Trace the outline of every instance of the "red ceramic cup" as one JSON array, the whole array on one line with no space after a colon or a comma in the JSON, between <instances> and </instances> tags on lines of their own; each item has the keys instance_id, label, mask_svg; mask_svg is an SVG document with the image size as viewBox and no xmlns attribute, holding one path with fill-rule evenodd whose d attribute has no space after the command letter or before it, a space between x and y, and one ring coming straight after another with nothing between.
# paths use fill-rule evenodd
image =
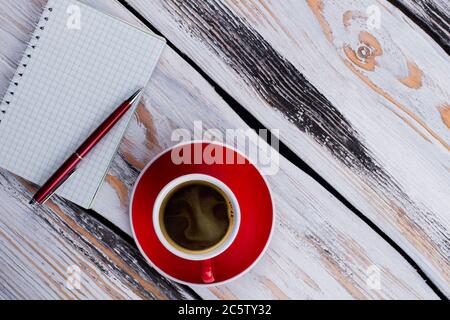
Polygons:
<instances>
[{"instance_id":1,"label":"red ceramic cup","mask_svg":"<svg viewBox=\"0 0 450 320\"><path fill-rule=\"evenodd\" d=\"M255 165L248 160L246 156L229 146L215 143L200 141L194 141L179 145L164 151L150 162L142 172L137 181L132 193L130 205L130 220L134 238L140 251L152 267L165 276L173 280L187 285L206 286L220 285L236 279L251 269L262 256L268 245L272 234L274 223L274 208L268 184ZM229 189L228 197L235 200L235 206L239 211L239 222L236 228L236 235L229 237L227 242L212 254L204 256L185 256L174 250L157 234L158 227L154 221L154 208L158 206L157 199L165 190L169 189L184 179L193 177L209 179L217 184L219 188L225 191ZM214 145L219 148L221 153L232 157L236 162L223 164L215 163L186 163L180 164L173 160L172 155L184 150L194 155L200 152L207 152Z\"/></svg>"}]
</instances>

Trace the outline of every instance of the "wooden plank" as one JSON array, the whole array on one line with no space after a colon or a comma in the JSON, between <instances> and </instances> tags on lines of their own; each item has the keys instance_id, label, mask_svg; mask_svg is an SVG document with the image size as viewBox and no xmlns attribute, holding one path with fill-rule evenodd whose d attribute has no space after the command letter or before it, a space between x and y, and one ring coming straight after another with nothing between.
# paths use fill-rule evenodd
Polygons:
<instances>
[{"instance_id":1,"label":"wooden plank","mask_svg":"<svg viewBox=\"0 0 450 320\"><path fill-rule=\"evenodd\" d=\"M449 1L443 0L390 0L390 2L400 9L410 18L419 25L442 47L449 53L450 51L450 5Z\"/></svg>"},{"instance_id":2,"label":"wooden plank","mask_svg":"<svg viewBox=\"0 0 450 320\"><path fill-rule=\"evenodd\" d=\"M280 159L281 172L269 179L274 192L278 216L275 235L268 253L250 274L228 285L209 289L196 289L203 297L210 298L425 298L437 298L413 268L392 248L312 179L284 159ZM127 207L129 187L144 164L164 148L175 143L169 139L174 128L192 128L193 120L203 120L204 129L217 128L222 132L227 128L243 128L247 127L207 82L175 53L167 49L146 93L145 102L140 107L121 148L120 156L116 158L107 182L102 189L95 209L125 230L129 232ZM20 55L12 50L0 48L1 61L9 61L1 67L2 79L0 87L4 88ZM135 19L114 1L91 1L92 5L135 23ZM367 284L367 269L373 265L379 266L381 274L381 290L372 290ZM21 17L13 17L26 25L36 17L28 11L21 10ZM2 40L9 33L16 39L26 38L22 27L1 34ZM28 237L29 228L16 227L23 237ZM26 6L17 1L8 13ZM1 41L11 48L20 45ZM5 18L7 26L18 25ZM11 281L4 275L7 284ZM64 212L69 209L61 207Z\"/></svg>"},{"instance_id":3,"label":"wooden plank","mask_svg":"<svg viewBox=\"0 0 450 320\"><path fill-rule=\"evenodd\" d=\"M412 284L418 285L417 275L394 250L313 180L284 159L280 159L281 172L269 178L274 194L278 218L273 242L268 253L251 273L228 285L207 290L194 288L204 298L336 298L384 298L429 296L430 292L421 285L416 290ZM168 48L164 54L147 91L144 103L139 107L137 115L132 123L121 149L121 157L116 158L109 181L101 190L95 209L106 216L129 232L127 212L129 198L127 192L136 175L150 159L163 149L174 144L170 137L175 128L185 128L192 132L194 120L202 120L205 130L214 128L223 133L228 128L247 128L246 124L237 116L206 81L177 55ZM371 290L366 283L366 270L373 264L381 267L383 283L381 291ZM108 7L110 14L118 14L114 7ZM91 3L105 10L98 2Z\"/></svg>"},{"instance_id":4,"label":"wooden plank","mask_svg":"<svg viewBox=\"0 0 450 320\"><path fill-rule=\"evenodd\" d=\"M0 270L0 299L168 299L193 298L191 293L165 279L149 267L136 249L126 241L85 212L64 201L50 201L48 206L31 209L28 204L31 195L37 189L10 174L0 171L0 178ZM69 271L74 265L80 269L81 288L72 290L68 287Z\"/></svg>"},{"instance_id":5,"label":"wooden plank","mask_svg":"<svg viewBox=\"0 0 450 320\"><path fill-rule=\"evenodd\" d=\"M269 128L281 128L281 139L355 206L407 252L446 295L450 295L449 250L450 167L449 146L449 80L450 68L447 55L433 40L396 8L384 1L252 1L157 1L129 0L131 5L178 48L187 55L229 94ZM380 12L381 22L379 26L370 24L367 12L372 4Z\"/></svg>"},{"instance_id":6,"label":"wooden plank","mask_svg":"<svg viewBox=\"0 0 450 320\"><path fill-rule=\"evenodd\" d=\"M88 213L64 201L57 200L50 202L48 206L32 209L27 205L34 187L6 172L0 170L0 299L168 299L195 298L190 291L165 279L148 266L135 247L98 221ZM15 1L2 4L0 14L0 31L1 91L2 95L15 67L34 27L33 23L39 15L45 1ZM81 290L70 290L66 283L72 265L80 268Z\"/></svg>"}]
</instances>

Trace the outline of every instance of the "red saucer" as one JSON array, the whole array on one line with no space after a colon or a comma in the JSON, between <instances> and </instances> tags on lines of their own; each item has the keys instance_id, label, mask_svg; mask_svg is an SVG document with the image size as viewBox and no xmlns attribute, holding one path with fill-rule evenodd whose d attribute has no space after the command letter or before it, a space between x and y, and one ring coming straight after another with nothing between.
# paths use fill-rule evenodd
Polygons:
<instances>
[{"instance_id":1,"label":"red saucer","mask_svg":"<svg viewBox=\"0 0 450 320\"><path fill-rule=\"evenodd\" d=\"M173 148L164 152L149 164L140 175L133 191L130 207L130 216L133 233L139 249L149 263L161 273L174 280L186 284L205 285L201 278L201 263L180 258L169 251L159 241L153 228L152 215L153 204L157 196L163 187L171 181L181 176L196 173L210 175L222 181L232 190L238 201L241 212L241 219L240 228L235 240L230 247L212 260L216 282L211 285L217 285L235 278L247 271L254 265L264 252L270 239L274 222L273 204L267 183L256 167L252 164L241 154L228 147L220 146L224 152L233 154L236 160L233 164L187 164L177 165L172 162L171 155ZM193 152L195 146L204 150L210 143L200 142L193 142L188 144ZM174 147L176 148L186 148L186 144Z\"/></svg>"}]
</instances>

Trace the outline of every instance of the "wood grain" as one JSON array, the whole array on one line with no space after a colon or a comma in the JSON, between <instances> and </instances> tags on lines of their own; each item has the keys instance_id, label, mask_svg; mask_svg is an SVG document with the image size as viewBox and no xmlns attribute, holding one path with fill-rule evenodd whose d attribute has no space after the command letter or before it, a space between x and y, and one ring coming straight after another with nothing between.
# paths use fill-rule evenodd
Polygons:
<instances>
[{"instance_id":1,"label":"wood grain","mask_svg":"<svg viewBox=\"0 0 450 320\"><path fill-rule=\"evenodd\" d=\"M354 205L405 250L440 288L446 295L450 294L449 250L450 166L449 147L450 133L441 112L448 105L450 64L444 50L400 11L385 1L255 1L157 1L129 0L130 4L176 46L186 54L227 92L269 128L281 128L281 139ZM372 30L367 25L367 8L375 3L381 14L381 26Z\"/></svg>"},{"instance_id":2,"label":"wood grain","mask_svg":"<svg viewBox=\"0 0 450 320\"><path fill-rule=\"evenodd\" d=\"M29 208L28 202L35 188L24 181L4 172L0 172L0 265L0 298L5 299L169 299L192 298L192 295L180 287L169 282L149 267L134 247L82 210L63 201L57 200L49 202L47 207ZM81 271L81 290L69 290L66 282L69 276L69 268L76 265Z\"/></svg>"},{"instance_id":3,"label":"wood grain","mask_svg":"<svg viewBox=\"0 0 450 320\"><path fill-rule=\"evenodd\" d=\"M123 239L83 210L65 201L56 200L49 203L48 207L31 208L28 204L31 195L36 189L24 181L4 171L0 172L0 299L190 299L195 298L190 291L167 280L150 268L135 247L129 243L130 239ZM0 1L0 37L2 45L0 49L1 73L1 95L5 92L8 82L26 44L45 1L30 2ZM81 271L81 290L69 290L66 284L69 275L68 268L72 266L78 266ZM9 15L14 11L17 15Z\"/></svg>"},{"instance_id":4,"label":"wood grain","mask_svg":"<svg viewBox=\"0 0 450 320\"><path fill-rule=\"evenodd\" d=\"M448 53L450 52L450 5L449 1L443 0L390 0L394 5L403 10L407 16L417 23Z\"/></svg>"},{"instance_id":5,"label":"wood grain","mask_svg":"<svg viewBox=\"0 0 450 320\"><path fill-rule=\"evenodd\" d=\"M436 296L412 267L380 237L310 177L284 159L280 157L280 173L268 178L274 193L278 217L274 239L267 254L254 270L239 280L228 285L209 289L195 289L202 297L209 298L373 298L436 298ZM205 129L216 128L223 132L228 128L247 128L246 124L238 117L215 91L213 87L190 66L171 50L167 48L146 92L145 100L129 129L119 156L115 160L108 179L102 188L94 209L109 219L125 231L129 232L126 192L134 182L143 165L161 150L176 143L169 138L175 128L192 128L194 120L202 120ZM6 62L0 68L1 75L0 88L5 88L26 40L27 28L10 28L11 25L31 26L36 16L34 12L44 1L34 1L32 7L27 0L11 2L8 12L21 12L13 18L0 15L2 20L0 37L6 46L0 48L1 61ZM116 2L106 1L85 1L96 7L136 24L137 20ZM379 267L381 272L381 290L372 290L367 284L367 268L373 265ZM2 273L6 287L18 282L25 292L34 290L35 283L29 283L17 276L11 280L6 273ZM70 206L60 206L61 211L53 209L57 218L70 214L77 216ZM22 238L30 239L29 227L18 224L15 228ZM3 198L11 197L12 190L7 188L5 183ZM37 234L49 232L46 228L35 228ZM11 269L20 270L20 264L15 264L12 258ZM0 210L0 221L8 216L4 210ZM108 247L100 247L96 253L104 254ZM17 191L18 196L26 198L25 190ZM59 257L49 256L48 260L57 263ZM116 246L112 243L109 247L114 253ZM25 258L33 254L23 250ZM7 231L11 222L5 219ZM18 183L16 188L23 188L24 183ZM41 275L35 275L39 279L46 279ZM136 266L131 263L130 268L135 270ZM72 234L82 233L80 229ZM107 272L104 279L110 279ZM52 291L47 285L45 290ZM84 220L90 216L83 215ZM11 200L15 204L19 200ZM82 228L90 229L89 225Z\"/></svg>"},{"instance_id":6,"label":"wood grain","mask_svg":"<svg viewBox=\"0 0 450 320\"><path fill-rule=\"evenodd\" d=\"M274 194L279 216L273 242L267 255L251 273L231 284L208 290L195 288L196 292L207 298L307 298L330 297L353 298L393 298L398 294L414 297L421 293L409 287L410 280L393 280L401 275L413 276L400 257L379 237L314 181L285 160L281 159L281 172L269 178ZM194 120L202 120L205 129L215 128L222 132L229 128L248 128L202 77L171 50L167 48L146 93L145 106L151 116L134 118L126 137L126 143L113 167L113 171L121 175L120 180L126 184L127 179L141 169L141 164L147 162L163 148L175 144L170 138L172 131L177 128L192 129ZM94 208L128 231L127 203L121 202L122 187L105 183ZM381 267L386 286L402 291L394 293L378 292L369 289L365 283L366 270L370 263L388 263L390 267ZM397 266L406 267L408 271L398 273ZM392 257L386 260L383 251L392 253Z\"/></svg>"}]
</instances>

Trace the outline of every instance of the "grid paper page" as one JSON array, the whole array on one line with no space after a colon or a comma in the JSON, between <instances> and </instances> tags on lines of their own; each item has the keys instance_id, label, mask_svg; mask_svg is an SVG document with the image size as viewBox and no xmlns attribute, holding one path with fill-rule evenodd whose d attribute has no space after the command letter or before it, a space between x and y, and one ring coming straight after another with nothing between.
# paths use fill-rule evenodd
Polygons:
<instances>
[{"instance_id":1,"label":"grid paper page","mask_svg":"<svg viewBox=\"0 0 450 320\"><path fill-rule=\"evenodd\" d=\"M0 109L0 166L34 183L42 185L56 170L102 122L124 101L140 88L145 87L149 80L165 44L163 40L73 0L49 0L42 17L10 87L3 100ZM78 170L57 193L85 208L89 208L105 175L131 117L134 111L130 111L124 119L103 139L81 164ZM74 5L80 9L80 30L68 28L69 7Z\"/></svg>"}]
</instances>

